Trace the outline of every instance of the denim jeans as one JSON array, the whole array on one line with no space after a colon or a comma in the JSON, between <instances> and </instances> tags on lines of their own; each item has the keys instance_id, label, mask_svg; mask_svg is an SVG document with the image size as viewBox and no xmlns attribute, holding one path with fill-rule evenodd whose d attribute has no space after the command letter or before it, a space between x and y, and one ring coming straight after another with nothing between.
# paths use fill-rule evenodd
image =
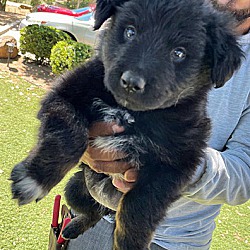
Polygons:
<instances>
[{"instance_id":1,"label":"denim jeans","mask_svg":"<svg viewBox=\"0 0 250 250\"><path fill-rule=\"evenodd\" d=\"M78 236L78 238L73 240L70 240L67 250L112 250L113 238L114 224L109 222L104 219L102 219L92 228L91 228L82 235ZM161 247L153 243L152 242L150 249L151 250L164 250Z\"/></svg>"}]
</instances>

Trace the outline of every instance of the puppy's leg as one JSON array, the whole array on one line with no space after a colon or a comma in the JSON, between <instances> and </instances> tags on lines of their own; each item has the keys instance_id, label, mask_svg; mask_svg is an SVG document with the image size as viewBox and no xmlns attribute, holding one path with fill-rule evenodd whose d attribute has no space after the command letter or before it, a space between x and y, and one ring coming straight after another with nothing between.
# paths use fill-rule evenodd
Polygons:
<instances>
[{"instance_id":1,"label":"puppy's leg","mask_svg":"<svg viewBox=\"0 0 250 250\"><path fill-rule=\"evenodd\" d=\"M87 145L87 129L88 123L74 108L71 104L67 102L55 93L51 93L45 100L39 115L41 121L41 125L39 133L39 139L37 145L26 159L14 167L11 174L13 199L18 199L19 204L22 205L30 202L34 200L39 200L45 196L50 190L54 186L61 181L61 180L69 170L77 164Z\"/></svg>"},{"instance_id":2,"label":"puppy's leg","mask_svg":"<svg viewBox=\"0 0 250 250\"><path fill-rule=\"evenodd\" d=\"M108 208L114 211L116 211L121 197L123 194L114 187L112 183L112 177L109 176L104 174L97 173L89 168L87 165L84 170L85 174L85 180L87 188L92 197L99 203Z\"/></svg>"},{"instance_id":3,"label":"puppy's leg","mask_svg":"<svg viewBox=\"0 0 250 250\"><path fill-rule=\"evenodd\" d=\"M114 243L113 250L143 250L148 248L154 232L157 226L166 214L166 210L170 205L172 203L180 197L180 191L181 182L177 174L176 175L172 173L172 169L168 169L171 173L158 172L158 174L149 174L147 178L143 180L140 180L140 175L137 183L134 188L122 197L116 216L116 226L114 234Z\"/></svg>"},{"instance_id":4,"label":"puppy's leg","mask_svg":"<svg viewBox=\"0 0 250 250\"><path fill-rule=\"evenodd\" d=\"M79 215L72 220L66 227L63 232L63 237L65 238L72 239L83 233L91 227L95 225L103 216L109 213L109 210L98 203L92 198L86 186L85 181L84 170L76 173L70 180L67 184L65 191L65 195L67 202Z\"/></svg>"}]
</instances>

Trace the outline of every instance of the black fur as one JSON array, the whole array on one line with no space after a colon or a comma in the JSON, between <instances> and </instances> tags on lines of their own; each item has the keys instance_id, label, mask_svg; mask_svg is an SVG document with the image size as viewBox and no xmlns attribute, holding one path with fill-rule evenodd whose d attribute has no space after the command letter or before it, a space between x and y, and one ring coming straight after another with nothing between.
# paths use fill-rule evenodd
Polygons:
<instances>
[{"instance_id":1,"label":"black fur","mask_svg":"<svg viewBox=\"0 0 250 250\"><path fill-rule=\"evenodd\" d=\"M77 164L88 143L88 127L97 120L115 120L126 127L124 133L103 138L95 138L90 141L99 147L125 151L128 160L139 168L139 176L133 189L126 194L121 193L113 188L110 176L96 173L86 166L71 179L66 188L66 197L70 205L81 215L73 220L63 232L64 237L74 238L92 226L104 215L116 210L116 226L114 234L114 250L142 250L148 247L156 227L165 216L167 210L173 202L180 198L183 189L189 182L197 166L202 160L210 129L210 123L206 113L207 93L212 86L221 87L240 65L242 53L229 27L231 23L230 17L215 10L204 0L133 0L129 1L107 0L97 0L96 19L97 30L107 18L112 17L103 36L99 55L75 70L62 76L43 101L38 117L41 122L38 144L27 158L13 169L11 176L13 198L17 199L21 205L43 197L64 177L67 172Z\"/></svg>"}]
</instances>

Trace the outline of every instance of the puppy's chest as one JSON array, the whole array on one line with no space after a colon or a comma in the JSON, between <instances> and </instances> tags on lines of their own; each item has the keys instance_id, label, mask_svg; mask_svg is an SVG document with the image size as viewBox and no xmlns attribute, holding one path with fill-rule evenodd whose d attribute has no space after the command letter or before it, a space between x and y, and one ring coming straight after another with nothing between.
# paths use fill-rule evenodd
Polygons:
<instances>
[{"instance_id":1,"label":"puppy's chest","mask_svg":"<svg viewBox=\"0 0 250 250\"><path fill-rule=\"evenodd\" d=\"M152 158L166 158L166 155L173 142L177 142L176 136L181 137L182 132L180 120L176 115L169 111L163 110L158 110L143 112L136 112L128 110L122 107L111 107L99 99L96 99L93 104L93 112L98 113L98 119L107 122L115 122L119 125L124 127L125 131L122 133L104 137L96 137L91 143L95 146L102 149L104 151L120 151L125 152L127 159L136 166L140 167L144 158L148 155Z\"/></svg>"}]
</instances>

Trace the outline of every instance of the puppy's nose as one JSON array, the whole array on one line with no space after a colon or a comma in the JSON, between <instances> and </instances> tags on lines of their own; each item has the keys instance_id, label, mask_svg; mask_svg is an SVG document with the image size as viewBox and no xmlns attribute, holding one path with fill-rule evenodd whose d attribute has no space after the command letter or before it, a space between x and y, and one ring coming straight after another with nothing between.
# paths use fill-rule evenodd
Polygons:
<instances>
[{"instance_id":1,"label":"puppy's nose","mask_svg":"<svg viewBox=\"0 0 250 250\"><path fill-rule=\"evenodd\" d=\"M135 74L131 71L125 71L122 75L120 81L121 86L125 89L126 89L126 91L134 93L135 92L140 92L144 90L146 84L145 80L141 77Z\"/></svg>"}]
</instances>

